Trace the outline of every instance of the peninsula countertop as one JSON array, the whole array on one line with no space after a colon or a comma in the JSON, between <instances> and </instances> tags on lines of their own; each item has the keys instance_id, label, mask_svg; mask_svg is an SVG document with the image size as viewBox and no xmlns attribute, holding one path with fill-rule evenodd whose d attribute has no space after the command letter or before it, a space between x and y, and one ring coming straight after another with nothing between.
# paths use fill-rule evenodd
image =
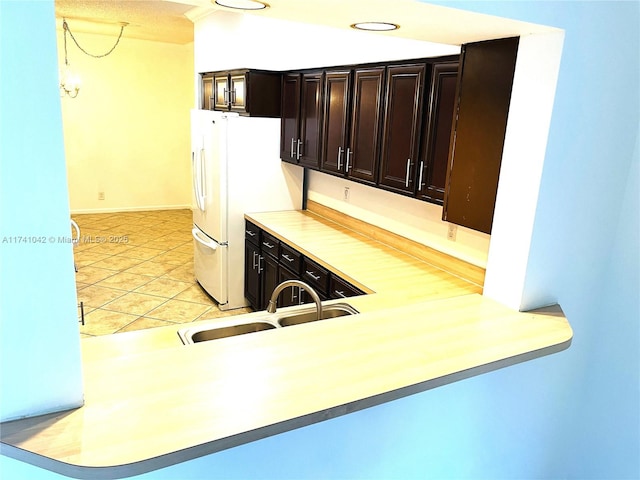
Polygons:
<instances>
[{"instance_id":1,"label":"peninsula countertop","mask_svg":"<svg viewBox=\"0 0 640 480\"><path fill-rule=\"evenodd\" d=\"M482 296L479 286L421 260L306 211L249 214L251 220L370 294L346 299L360 314L183 346L176 332L183 324L82 340L85 406L75 409L1 424L1 453L50 470L79 478L121 478L150 471L382 403L482 373L566 349L571 344L572 330L558 305L529 312L516 312ZM261 317L264 311L243 315L244 320Z\"/></svg>"}]
</instances>

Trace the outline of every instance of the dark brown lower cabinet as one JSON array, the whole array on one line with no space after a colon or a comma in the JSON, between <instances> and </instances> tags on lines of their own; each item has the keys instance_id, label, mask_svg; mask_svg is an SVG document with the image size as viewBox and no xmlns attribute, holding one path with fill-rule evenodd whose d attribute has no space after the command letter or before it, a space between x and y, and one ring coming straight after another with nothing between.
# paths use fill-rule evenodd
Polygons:
<instances>
[{"instance_id":1,"label":"dark brown lower cabinet","mask_svg":"<svg viewBox=\"0 0 640 480\"><path fill-rule=\"evenodd\" d=\"M457 91L457 118L451 140L443 213L443 220L486 233L491 232L495 204L514 73L519 37L463 45Z\"/></svg>"},{"instance_id":2,"label":"dark brown lower cabinet","mask_svg":"<svg viewBox=\"0 0 640 480\"><path fill-rule=\"evenodd\" d=\"M317 292L322 301L331 298L344 298L365 293L340 277L333 274L285 243L277 240L269 234L247 221L245 241L245 296L254 310L265 310L275 288L285 280L301 280L309 284ZM281 291L276 302L278 308L313 302L312 298L302 287L294 286ZM277 241L277 250L263 244L273 245Z\"/></svg>"}]
</instances>

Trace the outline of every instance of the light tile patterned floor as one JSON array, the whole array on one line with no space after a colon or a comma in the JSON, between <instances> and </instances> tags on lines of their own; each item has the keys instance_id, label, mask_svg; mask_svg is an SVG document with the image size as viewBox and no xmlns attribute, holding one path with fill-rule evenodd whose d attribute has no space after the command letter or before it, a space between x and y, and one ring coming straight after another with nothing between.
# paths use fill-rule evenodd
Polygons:
<instances>
[{"instance_id":1,"label":"light tile patterned floor","mask_svg":"<svg viewBox=\"0 0 640 480\"><path fill-rule=\"evenodd\" d=\"M192 216L190 209L153 211L72 215L80 228L80 241L74 248L74 257L77 268L76 279L79 302L83 301L85 316L85 325L80 327L82 336L95 336L222 317L250 312L250 308L222 311L195 281L193 270L193 241L191 236Z\"/></svg>"}]
</instances>

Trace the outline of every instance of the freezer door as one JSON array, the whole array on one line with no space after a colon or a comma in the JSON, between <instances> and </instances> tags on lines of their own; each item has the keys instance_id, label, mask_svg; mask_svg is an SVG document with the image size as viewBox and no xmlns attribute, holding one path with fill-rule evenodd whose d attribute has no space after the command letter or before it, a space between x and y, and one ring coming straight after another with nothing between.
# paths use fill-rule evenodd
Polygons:
<instances>
[{"instance_id":1,"label":"freezer door","mask_svg":"<svg viewBox=\"0 0 640 480\"><path fill-rule=\"evenodd\" d=\"M192 234L194 241L194 271L196 279L209 295L211 295L222 307L228 303L228 280L227 276L228 268L228 247L220 244L200 230L195 224L192 230Z\"/></svg>"}]
</instances>

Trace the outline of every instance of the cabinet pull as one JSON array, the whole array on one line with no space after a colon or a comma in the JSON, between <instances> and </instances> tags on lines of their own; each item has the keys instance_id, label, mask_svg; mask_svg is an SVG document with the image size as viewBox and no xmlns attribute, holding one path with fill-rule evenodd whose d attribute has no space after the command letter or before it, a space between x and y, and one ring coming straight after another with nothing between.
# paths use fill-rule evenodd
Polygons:
<instances>
[{"instance_id":1,"label":"cabinet pull","mask_svg":"<svg viewBox=\"0 0 640 480\"><path fill-rule=\"evenodd\" d=\"M341 170L342 166L341 157L342 159L343 148L341 147L338 148L337 163L337 169L340 170Z\"/></svg>"},{"instance_id":2,"label":"cabinet pull","mask_svg":"<svg viewBox=\"0 0 640 480\"><path fill-rule=\"evenodd\" d=\"M410 179L410 174L411 160L409 157L407 160L406 172L405 185L406 189L407 188L409 187Z\"/></svg>"},{"instance_id":3,"label":"cabinet pull","mask_svg":"<svg viewBox=\"0 0 640 480\"><path fill-rule=\"evenodd\" d=\"M229 105L231 106L236 103L236 89L234 89L229 91Z\"/></svg>"},{"instance_id":4,"label":"cabinet pull","mask_svg":"<svg viewBox=\"0 0 640 480\"><path fill-rule=\"evenodd\" d=\"M303 298L303 294L305 291L303 288L299 287L298 288L299 292L299 296L298 305L302 305L304 303Z\"/></svg>"},{"instance_id":5,"label":"cabinet pull","mask_svg":"<svg viewBox=\"0 0 640 480\"><path fill-rule=\"evenodd\" d=\"M304 272L315 280L317 281L321 278L320 275L317 276L313 274L313 272L307 270Z\"/></svg>"},{"instance_id":6,"label":"cabinet pull","mask_svg":"<svg viewBox=\"0 0 640 480\"><path fill-rule=\"evenodd\" d=\"M229 104L229 98L228 91L225 87L223 90L223 100L225 104Z\"/></svg>"},{"instance_id":7,"label":"cabinet pull","mask_svg":"<svg viewBox=\"0 0 640 480\"><path fill-rule=\"evenodd\" d=\"M290 257L286 254L283 254L282 257L283 258L289 262L294 262L294 259Z\"/></svg>"},{"instance_id":8,"label":"cabinet pull","mask_svg":"<svg viewBox=\"0 0 640 480\"><path fill-rule=\"evenodd\" d=\"M347 174L348 173L350 168L350 158L351 152L349 147L347 147L346 154L346 166L345 170Z\"/></svg>"},{"instance_id":9,"label":"cabinet pull","mask_svg":"<svg viewBox=\"0 0 640 480\"><path fill-rule=\"evenodd\" d=\"M301 156L300 149L300 145L301 147L302 142L299 138L297 141L296 154L296 159L299 160Z\"/></svg>"},{"instance_id":10,"label":"cabinet pull","mask_svg":"<svg viewBox=\"0 0 640 480\"><path fill-rule=\"evenodd\" d=\"M263 273L261 272L265 269L261 266L261 263L264 259L265 258L260 255L258 255L258 274Z\"/></svg>"},{"instance_id":11,"label":"cabinet pull","mask_svg":"<svg viewBox=\"0 0 640 480\"><path fill-rule=\"evenodd\" d=\"M339 297L340 298L347 298L343 291L334 290L335 295Z\"/></svg>"},{"instance_id":12,"label":"cabinet pull","mask_svg":"<svg viewBox=\"0 0 640 480\"><path fill-rule=\"evenodd\" d=\"M258 265L256 261L258 255L254 250L253 255L253 269L257 269Z\"/></svg>"},{"instance_id":13,"label":"cabinet pull","mask_svg":"<svg viewBox=\"0 0 640 480\"><path fill-rule=\"evenodd\" d=\"M419 177L418 186L418 190L422 190L423 186L423 182L422 181L423 177L423 173L424 163L423 161L420 162Z\"/></svg>"},{"instance_id":14,"label":"cabinet pull","mask_svg":"<svg viewBox=\"0 0 640 480\"><path fill-rule=\"evenodd\" d=\"M292 136L291 141L290 158L294 158L294 144L295 140Z\"/></svg>"},{"instance_id":15,"label":"cabinet pull","mask_svg":"<svg viewBox=\"0 0 640 480\"><path fill-rule=\"evenodd\" d=\"M295 301L297 297L295 294L297 288L299 291L299 287L295 287L295 286L291 288L291 300L292 304L295 304Z\"/></svg>"},{"instance_id":16,"label":"cabinet pull","mask_svg":"<svg viewBox=\"0 0 640 480\"><path fill-rule=\"evenodd\" d=\"M274 247L274 245L272 245L265 241L264 243L263 241L263 245L269 249L275 248Z\"/></svg>"},{"instance_id":17,"label":"cabinet pull","mask_svg":"<svg viewBox=\"0 0 640 480\"><path fill-rule=\"evenodd\" d=\"M245 233L248 235L252 237L256 236L256 233L250 230L245 230Z\"/></svg>"}]
</instances>

